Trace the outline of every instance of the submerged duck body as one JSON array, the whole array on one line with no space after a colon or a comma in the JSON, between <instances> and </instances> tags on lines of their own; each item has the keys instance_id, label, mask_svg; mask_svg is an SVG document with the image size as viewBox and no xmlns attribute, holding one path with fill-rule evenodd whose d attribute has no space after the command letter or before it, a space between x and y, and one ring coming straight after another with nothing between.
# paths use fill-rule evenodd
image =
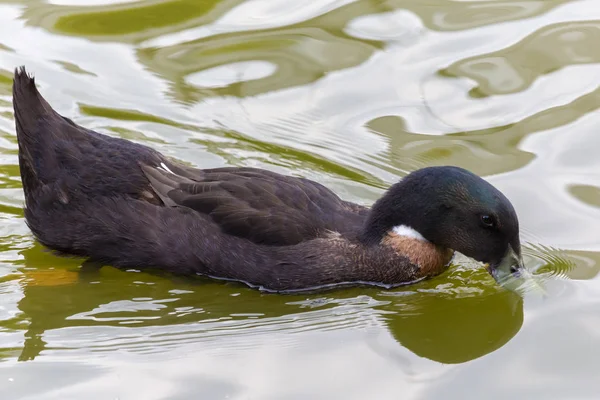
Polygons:
<instances>
[{"instance_id":1,"label":"submerged duck body","mask_svg":"<svg viewBox=\"0 0 600 400\"><path fill-rule=\"evenodd\" d=\"M506 197L486 181L463 169L455 167L431 167L415 171L393 186L370 208L342 200L329 189L313 181L253 168L229 168L201 169L191 168L171 160L149 147L89 130L56 113L37 90L34 80L21 68L15 72L13 96L21 175L25 197L25 219L35 236L44 246L61 253L85 257L94 262L122 268L157 269L179 274L199 274L217 278L240 281L272 291L290 291L342 284L401 285L436 275L445 270L455 250L490 265L492 274L499 267L521 268L518 221L515 211Z\"/></svg>"}]
</instances>

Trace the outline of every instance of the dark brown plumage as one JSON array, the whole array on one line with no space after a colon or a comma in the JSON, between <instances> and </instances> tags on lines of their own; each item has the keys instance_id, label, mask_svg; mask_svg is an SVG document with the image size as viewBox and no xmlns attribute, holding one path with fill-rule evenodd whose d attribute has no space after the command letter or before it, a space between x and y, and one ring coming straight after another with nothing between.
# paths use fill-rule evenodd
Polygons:
<instances>
[{"instance_id":1,"label":"dark brown plumage","mask_svg":"<svg viewBox=\"0 0 600 400\"><path fill-rule=\"evenodd\" d=\"M21 173L26 203L25 216L28 225L41 244L59 252L86 257L93 261L121 268L158 269L180 274L199 274L238 281L276 291L297 290L331 285L364 283L390 285L408 283L443 271L454 249L494 262L502 259L509 244L519 252L518 225L512 206L495 188L469 172L455 167L432 168L415 172L402 182L393 186L372 209L344 201L324 186L312 181L252 168L221 168L202 170L188 167L170 160L151 148L83 128L56 113L37 91L34 81L23 68L15 72L13 96ZM471 226L465 231L452 225L465 219L464 214L482 211L503 219L504 231L495 232ZM417 229L428 241L414 239L390 240L393 227L404 224ZM439 195L451 189L438 187L455 180L460 188L466 184L478 190L468 192L474 197ZM443 232L459 232L457 239L443 238ZM452 215L452 207L462 214Z\"/></svg>"},{"instance_id":2,"label":"dark brown plumage","mask_svg":"<svg viewBox=\"0 0 600 400\"><path fill-rule=\"evenodd\" d=\"M368 209L342 200L330 190L315 182L305 179L281 175L273 172L251 168L221 168L201 170L187 167L170 162L165 162L166 169L142 165L143 170L160 199L168 206L183 206L211 216L214 222L220 226L224 233L248 239L257 244L274 245L292 245L321 236L328 231L336 231L344 235L355 233L362 227Z\"/></svg>"}]
</instances>

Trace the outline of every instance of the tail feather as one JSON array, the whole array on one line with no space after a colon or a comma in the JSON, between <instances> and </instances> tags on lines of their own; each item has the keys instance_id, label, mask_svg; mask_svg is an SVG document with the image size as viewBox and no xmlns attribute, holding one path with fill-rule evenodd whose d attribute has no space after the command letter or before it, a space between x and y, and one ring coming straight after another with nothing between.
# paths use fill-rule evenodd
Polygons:
<instances>
[{"instance_id":1,"label":"tail feather","mask_svg":"<svg viewBox=\"0 0 600 400\"><path fill-rule=\"evenodd\" d=\"M21 67L15 70L15 74L13 82L13 105L17 130L18 141L24 144L38 140L37 135L39 128L39 123L41 118L54 118L59 117L58 115L41 95L37 89L35 82L35 78L27 73L25 67Z\"/></svg>"},{"instance_id":2,"label":"tail feather","mask_svg":"<svg viewBox=\"0 0 600 400\"><path fill-rule=\"evenodd\" d=\"M24 189L26 196L35 191L42 185L54 182L61 170L58 158L60 151L66 147L60 145L59 141L66 138L73 140L82 135L74 123L58 114L43 97L37 89L34 77L29 75L24 67L16 68L13 83L13 104L16 130L19 149L19 161Z\"/></svg>"},{"instance_id":3,"label":"tail feather","mask_svg":"<svg viewBox=\"0 0 600 400\"><path fill-rule=\"evenodd\" d=\"M61 140L67 138L73 139L78 137L77 128L71 121L64 118L54 110L38 91L36 85L34 77L29 75L24 67L19 67L15 72L13 83L13 103L15 122L19 152L19 161L21 178L27 207L30 202L30 198L37 195L46 185L56 186L63 172L59 158L72 149L64 146ZM59 195L63 191L54 188Z\"/></svg>"},{"instance_id":4,"label":"tail feather","mask_svg":"<svg viewBox=\"0 0 600 400\"><path fill-rule=\"evenodd\" d=\"M15 75L13 83L13 105L19 152L19 160L21 176L23 185L27 192L36 190L41 183L36 171L34 154L31 153L35 148L39 119L47 112L44 103L45 102L37 90L34 77L28 75L23 66L15 70Z\"/></svg>"}]
</instances>

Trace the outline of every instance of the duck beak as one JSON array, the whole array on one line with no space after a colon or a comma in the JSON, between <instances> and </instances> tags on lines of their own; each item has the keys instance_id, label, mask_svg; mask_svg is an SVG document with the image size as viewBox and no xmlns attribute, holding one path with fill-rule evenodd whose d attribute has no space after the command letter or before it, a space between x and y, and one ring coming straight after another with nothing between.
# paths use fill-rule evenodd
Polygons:
<instances>
[{"instance_id":1,"label":"duck beak","mask_svg":"<svg viewBox=\"0 0 600 400\"><path fill-rule=\"evenodd\" d=\"M488 266L488 271L496 281L496 282L500 284L510 277L517 278L521 278L526 271L524 268L523 260L521 254L514 251L513 247L510 244L505 254L501 260Z\"/></svg>"}]
</instances>

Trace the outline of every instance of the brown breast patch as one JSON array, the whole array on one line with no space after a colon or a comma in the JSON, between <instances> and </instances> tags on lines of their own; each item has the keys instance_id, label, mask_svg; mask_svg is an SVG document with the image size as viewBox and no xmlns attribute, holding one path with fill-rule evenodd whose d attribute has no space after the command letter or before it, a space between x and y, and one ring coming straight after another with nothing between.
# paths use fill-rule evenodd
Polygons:
<instances>
[{"instance_id":1,"label":"brown breast patch","mask_svg":"<svg viewBox=\"0 0 600 400\"><path fill-rule=\"evenodd\" d=\"M445 270L453 254L453 250L434 245L430 242L400 235L391 232L382 239L382 245L391 246L396 252L408 258L414 265L418 266L423 276L431 276L439 274Z\"/></svg>"}]
</instances>

